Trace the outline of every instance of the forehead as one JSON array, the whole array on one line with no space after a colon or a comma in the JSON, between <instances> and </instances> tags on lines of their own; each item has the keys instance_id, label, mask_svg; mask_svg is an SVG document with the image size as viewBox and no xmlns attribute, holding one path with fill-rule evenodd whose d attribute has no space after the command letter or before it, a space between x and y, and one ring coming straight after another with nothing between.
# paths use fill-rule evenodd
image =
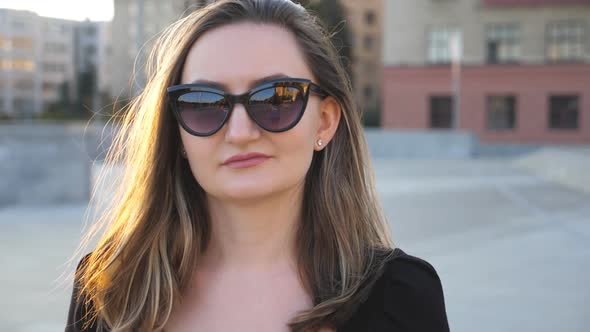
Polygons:
<instances>
[{"instance_id":1,"label":"forehead","mask_svg":"<svg viewBox=\"0 0 590 332\"><path fill-rule=\"evenodd\" d=\"M182 72L181 83L185 84L198 80L206 80L220 83L227 87L229 92L240 93L252 87L253 83L261 78L279 73L292 77L313 79L312 74L305 62L302 52L299 47L295 36L288 30L277 25L252 23L248 22L227 25L211 30L202 35L191 48L187 56Z\"/></svg>"}]
</instances>

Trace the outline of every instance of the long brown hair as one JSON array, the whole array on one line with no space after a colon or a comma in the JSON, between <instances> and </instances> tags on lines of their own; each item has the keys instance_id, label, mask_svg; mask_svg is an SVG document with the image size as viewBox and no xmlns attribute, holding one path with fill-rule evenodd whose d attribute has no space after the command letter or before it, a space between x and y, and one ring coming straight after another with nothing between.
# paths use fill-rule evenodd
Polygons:
<instances>
[{"instance_id":1,"label":"long brown hair","mask_svg":"<svg viewBox=\"0 0 590 332\"><path fill-rule=\"evenodd\" d=\"M225 25L244 21L282 26L293 33L316 80L341 106L342 116L334 137L328 146L315 153L306 177L303 201L303 217L297 231L297 250L300 278L313 300L313 308L298 313L289 323L291 331L306 331L326 327L337 327L349 317L366 295L393 247L387 222L375 189L373 171L362 126L362 110L353 101L351 84L325 27L300 5L287 0L221 0L193 12L172 24L158 38L149 56L147 66L147 82L143 91L131 102L105 160L105 165L124 165L124 171L110 205L87 235L86 241L103 231L95 248L78 275L82 293L93 305L92 317L98 319L98 324L114 331L133 330L159 330L166 324L174 307L178 304L201 254L206 249L209 238L210 222L203 189L192 175L187 161L181 157L179 128L167 106L166 87L179 83L182 68L189 49L206 31ZM106 182L107 172L98 178Z\"/></svg>"}]
</instances>

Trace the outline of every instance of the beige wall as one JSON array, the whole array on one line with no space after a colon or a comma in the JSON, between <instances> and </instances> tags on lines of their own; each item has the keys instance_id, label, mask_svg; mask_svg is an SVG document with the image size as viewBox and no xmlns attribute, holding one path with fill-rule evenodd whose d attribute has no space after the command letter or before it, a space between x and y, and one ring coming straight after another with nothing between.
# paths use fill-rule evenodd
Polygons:
<instances>
[{"instance_id":1,"label":"beige wall","mask_svg":"<svg viewBox=\"0 0 590 332\"><path fill-rule=\"evenodd\" d=\"M355 97L358 102L365 111L374 111L380 105L382 72L381 67L382 40L383 24L383 0L366 0L362 1L354 0L342 0L342 3L345 8L347 17L347 23L352 35L352 71L355 93ZM367 21L367 15L370 11L374 14L374 21L370 25ZM372 46L369 48L366 47L366 38L372 38Z\"/></svg>"},{"instance_id":2,"label":"beige wall","mask_svg":"<svg viewBox=\"0 0 590 332\"><path fill-rule=\"evenodd\" d=\"M586 59L590 61L590 12L590 6L580 5L576 6L526 7L521 8L513 7L493 8L483 6L480 0L386 0L385 5L383 60L385 65L422 65L428 62L428 34L431 27L436 26L455 26L461 29L463 36L463 62L468 63L484 63L486 54L485 35L487 23L519 23L521 27L521 46L522 62L535 63L545 62L545 34L547 22L557 20L581 20L586 22Z\"/></svg>"}]
</instances>

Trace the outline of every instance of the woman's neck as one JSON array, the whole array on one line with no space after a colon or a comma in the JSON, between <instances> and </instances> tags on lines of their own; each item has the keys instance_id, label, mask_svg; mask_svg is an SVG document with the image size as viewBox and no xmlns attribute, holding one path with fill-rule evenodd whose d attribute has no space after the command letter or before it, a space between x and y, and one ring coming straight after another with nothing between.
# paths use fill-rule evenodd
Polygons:
<instances>
[{"instance_id":1,"label":"woman's neck","mask_svg":"<svg viewBox=\"0 0 590 332\"><path fill-rule=\"evenodd\" d=\"M209 243L201 262L210 269L226 268L252 271L279 266L291 265L296 266L296 253L295 248L296 232L301 219L302 189L276 194L256 202L231 202L208 197L208 202L211 220L211 235Z\"/></svg>"}]
</instances>

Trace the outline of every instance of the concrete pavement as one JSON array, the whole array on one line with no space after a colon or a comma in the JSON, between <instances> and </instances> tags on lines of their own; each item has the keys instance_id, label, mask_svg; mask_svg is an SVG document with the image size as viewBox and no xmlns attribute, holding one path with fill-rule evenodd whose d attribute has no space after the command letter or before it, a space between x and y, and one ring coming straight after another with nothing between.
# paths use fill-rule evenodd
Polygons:
<instances>
[{"instance_id":1,"label":"concrete pavement","mask_svg":"<svg viewBox=\"0 0 590 332\"><path fill-rule=\"evenodd\" d=\"M429 261L437 270L442 281L450 326L453 332L543 331L586 332L590 327L590 194L551 182L522 168L515 168L510 160L496 159L470 160L375 160L378 187L397 245L409 253ZM0 262L2 269L0 276L0 331L62 331L67 313L74 264L64 265L71 256L79 242L86 205L36 207L14 206L0 209Z\"/></svg>"}]
</instances>

